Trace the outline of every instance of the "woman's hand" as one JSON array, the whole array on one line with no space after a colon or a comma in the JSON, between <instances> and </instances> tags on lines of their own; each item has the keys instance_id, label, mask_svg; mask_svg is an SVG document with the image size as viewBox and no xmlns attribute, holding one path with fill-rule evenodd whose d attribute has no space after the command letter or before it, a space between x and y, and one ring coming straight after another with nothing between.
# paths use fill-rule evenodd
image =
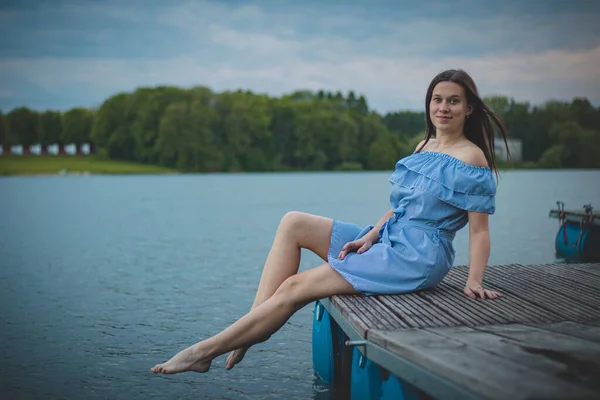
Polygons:
<instances>
[{"instance_id":1,"label":"woman's hand","mask_svg":"<svg viewBox=\"0 0 600 400\"><path fill-rule=\"evenodd\" d=\"M372 246L373 242L366 237L359 238L360 239L346 243L339 254L338 258L343 260L348 253L356 251L359 254L364 253Z\"/></svg>"},{"instance_id":2,"label":"woman's hand","mask_svg":"<svg viewBox=\"0 0 600 400\"><path fill-rule=\"evenodd\" d=\"M494 299L502 296L502 293L495 291L482 288L482 283L477 281L472 280L468 280L466 285L463 291L467 296L471 298L475 298L479 297L484 300L486 297L490 299Z\"/></svg>"}]
</instances>

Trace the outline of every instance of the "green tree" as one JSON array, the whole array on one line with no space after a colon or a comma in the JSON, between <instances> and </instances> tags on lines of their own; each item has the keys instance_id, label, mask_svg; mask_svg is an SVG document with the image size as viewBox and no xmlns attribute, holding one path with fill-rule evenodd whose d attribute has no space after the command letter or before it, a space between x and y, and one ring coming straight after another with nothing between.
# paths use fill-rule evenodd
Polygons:
<instances>
[{"instance_id":1,"label":"green tree","mask_svg":"<svg viewBox=\"0 0 600 400\"><path fill-rule=\"evenodd\" d=\"M215 148L214 144L212 128L214 113L207 105L198 100L194 100L190 102L182 101L171 104L167 107L160 121L159 134L156 146L161 164L168 166L173 166L182 171L216 171L220 169L222 160L220 152Z\"/></svg>"},{"instance_id":2,"label":"green tree","mask_svg":"<svg viewBox=\"0 0 600 400\"><path fill-rule=\"evenodd\" d=\"M366 99L362 94L357 101L356 110L361 114L368 114L369 110L368 105Z\"/></svg>"},{"instance_id":3,"label":"green tree","mask_svg":"<svg viewBox=\"0 0 600 400\"><path fill-rule=\"evenodd\" d=\"M350 90L346 99L341 92L299 90L278 99L245 91L214 93L209 89L200 86L189 89L170 87L140 88L131 93L122 93L105 100L93 119L92 137L97 146L110 158L168 165L187 171L262 171L288 169L389 169L399 158L412 152L425 133L425 112L407 110L388 113L384 116L369 111L366 98ZM509 135L522 140L524 161L541 161L545 165L569 167L589 167L597 164L600 110L593 107L587 99L575 99L571 102L551 101L534 107L505 96L490 96L484 100L505 120ZM42 127L49 124L41 122Z\"/></svg>"},{"instance_id":4,"label":"green tree","mask_svg":"<svg viewBox=\"0 0 600 400\"><path fill-rule=\"evenodd\" d=\"M217 130L223 139L222 144L225 156L225 169L230 170L265 170L272 164L274 147L272 142L271 121L272 117L267 96L261 95L252 95L238 91L234 93L227 92L220 95L217 100L216 109L219 121Z\"/></svg>"},{"instance_id":5,"label":"green tree","mask_svg":"<svg viewBox=\"0 0 600 400\"><path fill-rule=\"evenodd\" d=\"M42 145L48 145L53 144L62 143L62 116L60 112L56 111L52 111L48 110L43 113L39 116L40 134L40 141Z\"/></svg>"},{"instance_id":6,"label":"green tree","mask_svg":"<svg viewBox=\"0 0 600 400\"><path fill-rule=\"evenodd\" d=\"M7 133L5 118L1 110L0 112L0 146L9 144L9 139Z\"/></svg>"},{"instance_id":7,"label":"green tree","mask_svg":"<svg viewBox=\"0 0 600 400\"><path fill-rule=\"evenodd\" d=\"M99 109L96 114L92 128L91 139L95 143L99 150L99 154L104 154L109 158L117 160L133 161L135 141L129 127L132 118L130 112L128 112L130 101L132 95L127 93L121 93L111 97L104 102Z\"/></svg>"},{"instance_id":8,"label":"green tree","mask_svg":"<svg viewBox=\"0 0 600 400\"><path fill-rule=\"evenodd\" d=\"M273 167L279 169L291 168L294 164L294 126L296 110L295 104L288 99L274 99L271 104L272 116L270 129L273 136L273 144L275 155L274 163Z\"/></svg>"},{"instance_id":9,"label":"green tree","mask_svg":"<svg viewBox=\"0 0 600 400\"><path fill-rule=\"evenodd\" d=\"M547 149L543 154L538 163L541 168L559 168L563 167L562 160L562 155L564 151L562 145L554 145Z\"/></svg>"},{"instance_id":10,"label":"green tree","mask_svg":"<svg viewBox=\"0 0 600 400\"><path fill-rule=\"evenodd\" d=\"M600 135L599 131L589 129L585 129L574 122L570 121L568 122L561 122L553 124L550 130L550 135L556 145L547 150L542 157L545 162L544 156L548 157L548 151L553 150L550 154L553 158L560 147L560 165L564 167L578 168L589 167L596 167L600 166L600 162L597 161L600 150Z\"/></svg>"},{"instance_id":11,"label":"green tree","mask_svg":"<svg viewBox=\"0 0 600 400\"><path fill-rule=\"evenodd\" d=\"M356 123L358 127L357 145L353 148L355 155L351 158L357 160L364 168L371 164L369 160L370 158L369 151L371 144L375 142L380 137L388 134L387 130L381 121L381 117L377 113L372 113L368 115L362 115L355 116Z\"/></svg>"},{"instance_id":12,"label":"green tree","mask_svg":"<svg viewBox=\"0 0 600 400\"><path fill-rule=\"evenodd\" d=\"M39 142L39 125L38 114L26 107L20 107L12 110L6 115L6 127L8 132L8 136L10 144L20 144L25 146L29 146Z\"/></svg>"},{"instance_id":13,"label":"green tree","mask_svg":"<svg viewBox=\"0 0 600 400\"><path fill-rule=\"evenodd\" d=\"M91 135L94 117L94 111L82 107L78 107L65 112L62 118L62 142L66 144L71 143L79 144L91 142Z\"/></svg>"},{"instance_id":14,"label":"green tree","mask_svg":"<svg viewBox=\"0 0 600 400\"><path fill-rule=\"evenodd\" d=\"M353 90L349 91L346 103L350 109L354 109L357 107L358 103L358 102L355 94Z\"/></svg>"},{"instance_id":15,"label":"green tree","mask_svg":"<svg viewBox=\"0 0 600 400\"><path fill-rule=\"evenodd\" d=\"M372 170L393 170L397 161L411 152L407 149L407 145L396 135L387 133L379 136L377 140L370 145L368 153L368 168Z\"/></svg>"},{"instance_id":16,"label":"green tree","mask_svg":"<svg viewBox=\"0 0 600 400\"><path fill-rule=\"evenodd\" d=\"M508 97L504 96L491 96L483 98L484 102L488 107L501 116L505 116L509 111L511 107L510 101L509 101Z\"/></svg>"},{"instance_id":17,"label":"green tree","mask_svg":"<svg viewBox=\"0 0 600 400\"><path fill-rule=\"evenodd\" d=\"M391 132L393 132L408 136L413 136L425 130L425 112L405 111L400 112L390 113L386 114L382 121L386 127Z\"/></svg>"},{"instance_id":18,"label":"green tree","mask_svg":"<svg viewBox=\"0 0 600 400\"><path fill-rule=\"evenodd\" d=\"M600 130L600 108L597 110L594 108L587 98L574 98L570 106L570 120L575 122L582 127L588 129L593 129Z\"/></svg>"},{"instance_id":19,"label":"green tree","mask_svg":"<svg viewBox=\"0 0 600 400\"><path fill-rule=\"evenodd\" d=\"M164 86L160 86L155 88L140 88L135 91L128 102L127 117L129 121L129 128L134 141L134 160L139 162L148 163L154 163L158 160L156 148L156 143L159 133L159 125L166 108L175 103L182 101L188 101L192 96L199 98L203 90L199 87L189 90L176 87ZM210 90L207 95L210 99ZM208 103L208 98L199 101L205 100Z\"/></svg>"}]
</instances>

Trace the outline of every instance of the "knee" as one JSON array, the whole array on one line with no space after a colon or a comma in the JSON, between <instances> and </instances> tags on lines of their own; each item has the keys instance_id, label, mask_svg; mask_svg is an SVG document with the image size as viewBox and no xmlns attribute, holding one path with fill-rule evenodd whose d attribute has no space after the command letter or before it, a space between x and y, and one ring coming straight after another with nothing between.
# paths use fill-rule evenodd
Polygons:
<instances>
[{"instance_id":1,"label":"knee","mask_svg":"<svg viewBox=\"0 0 600 400\"><path fill-rule=\"evenodd\" d=\"M280 224L280 229L287 231L295 231L301 228L307 216L305 213L297 211L292 211L286 213L282 218Z\"/></svg>"},{"instance_id":2,"label":"knee","mask_svg":"<svg viewBox=\"0 0 600 400\"><path fill-rule=\"evenodd\" d=\"M274 295L278 302L280 307L296 307L299 302L300 296L302 290L303 280L302 276L296 275L292 275L283 282L276 291Z\"/></svg>"}]
</instances>

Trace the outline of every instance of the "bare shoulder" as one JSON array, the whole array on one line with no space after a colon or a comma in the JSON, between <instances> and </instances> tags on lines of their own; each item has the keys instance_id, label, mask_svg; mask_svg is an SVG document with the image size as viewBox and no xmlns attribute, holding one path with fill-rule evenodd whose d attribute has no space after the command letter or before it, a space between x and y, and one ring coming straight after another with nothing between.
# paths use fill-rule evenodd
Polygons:
<instances>
[{"instance_id":1,"label":"bare shoulder","mask_svg":"<svg viewBox=\"0 0 600 400\"><path fill-rule=\"evenodd\" d=\"M434 144L435 146L435 140L434 138L430 138L428 142L426 147L422 149L422 151L426 151L432 147ZM427 140L423 140L419 142L415 149L415 152L421 148L425 142Z\"/></svg>"},{"instance_id":2,"label":"bare shoulder","mask_svg":"<svg viewBox=\"0 0 600 400\"><path fill-rule=\"evenodd\" d=\"M455 157L468 164L476 166L485 167L489 167L487 160L483 151L476 145L472 144L472 145L462 147L456 153Z\"/></svg>"}]
</instances>

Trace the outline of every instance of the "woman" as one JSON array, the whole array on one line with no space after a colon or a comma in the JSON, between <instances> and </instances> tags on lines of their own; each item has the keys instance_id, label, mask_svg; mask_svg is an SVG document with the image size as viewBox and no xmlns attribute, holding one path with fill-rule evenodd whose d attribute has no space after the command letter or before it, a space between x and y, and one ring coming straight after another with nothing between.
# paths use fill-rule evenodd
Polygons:
<instances>
[{"instance_id":1,"label":"woman","mask_svg":"<svg viewBox=\"0 0 600 400\"><path fill-rule=\"evenodd\" d=\"M469 223L469 249L470 269L464 292L468 297L497 298L500 293L482 288L483 276L490 252L490 237L488 227L488 214L494 213L496 188L492 170L496 170L494 151L493 122L505 138L504 128L498 117L490 111L480 98L472 78L462 70L448 70L433 78L426 95L427 135L411 155L399 161L390 179L392 186L390 200L392 207L374 226L362 227L323 217L296 212L287 213L282 219L266 262L251 311L219 334L184 349L168 361L152 368L151 372L170 374L187 371L206 372L214 358L230 351L226 368L230 369L241 361L249 347L265 340L282 327L292 314L310 302L333 295L352 294L398 294L433 288L444 278L454 261L453 237L455 232ZM298 274L301 248L309 249L328 262Z\"/></svg>"}]
</instances>

